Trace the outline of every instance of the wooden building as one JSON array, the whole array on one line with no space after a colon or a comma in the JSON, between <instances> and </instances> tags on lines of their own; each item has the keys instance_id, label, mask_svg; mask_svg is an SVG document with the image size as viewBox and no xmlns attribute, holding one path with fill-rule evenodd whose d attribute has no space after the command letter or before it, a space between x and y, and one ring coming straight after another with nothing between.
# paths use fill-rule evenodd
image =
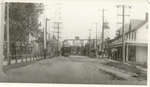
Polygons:
<instances>
[{"instance_id":1,"label":"wooden building","mask_svg":"<svg viewBox=\"0 0 150 87\"><path fill-rule=\"evenodd\" d=\"M148 51L148 13L146 13L145 20L135 20L134 18L132 21L131 19L129 24L125 24L125 59L126 57L125 61L128 62L145 63L147 63ZM111 58L115 60L121 61L123 60L122 57L122 28L121 28L117 30L118 35L117 33L116 39L115 37L110 44L112 51L111 49L112 54L111 52Z\"/></svg>"}]
</instances>

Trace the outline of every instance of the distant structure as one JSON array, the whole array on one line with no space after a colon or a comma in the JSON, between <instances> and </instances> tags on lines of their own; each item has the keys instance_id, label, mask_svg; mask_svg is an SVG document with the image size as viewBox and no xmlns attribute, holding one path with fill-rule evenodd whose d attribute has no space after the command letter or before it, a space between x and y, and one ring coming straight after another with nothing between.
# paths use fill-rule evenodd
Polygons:
<instances>
[{"instance_id":1,"label":"distant structure","mask_svg":"<svg viewBox=\"0 0 150 87\"><path fill-rule=\"evenodd\" d=\"M76 36L74 42L73 40L73 45L76 46L81 46L81 44L79 36Z\"/></svg>"}]
</instances>

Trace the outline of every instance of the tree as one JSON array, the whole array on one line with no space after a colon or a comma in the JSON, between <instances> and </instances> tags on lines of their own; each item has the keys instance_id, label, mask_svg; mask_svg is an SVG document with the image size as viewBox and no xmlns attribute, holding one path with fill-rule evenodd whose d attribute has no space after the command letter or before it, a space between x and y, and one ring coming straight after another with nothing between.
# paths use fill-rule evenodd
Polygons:
<instances>
[{"instance_id":1,"label":"tree","mask_svg":"<svg viewBox=\"0 0 150 87\"><path fill-rule=\"evenodd\" d=\"M23 41L28 41L29 35L30 34L34 36L38 35L39 30L40 32L39 28L40 24L38 22L39 18L38 20L40 14L42 13L43 9L43 5L38 3L34 4L36 3L9 3L9 14L10 22L9 20L10 26L10 30L9 28L10 32L9 34L10 36L10 42ZM4 48L3 50L4 43L3 43L6 38L6 33L4 28L6 28L6 26L4 26L4 20L6 20L6 15L4 15L4 13L7 14L5 9L5 11L4 12L4 7L6 10L6 7L8 6L4 5L4 3L0 1L0 81L6 81L3 79L7 77L6 76L3 71L3 64L2 64L4 57Z\"/></svg>"},{"instance_id":2,"label":"tree","mask_svg":"<svg viewBox=\"0 0 150 87\"><path fill-rule=\"evenodd\" d=\"M4 34L4 22L3 24L4 20L4 7L3 3L4 5L3 1L2 4L0 0L0 81L5 81L6 77L6 76L3 71L3 58L4 60L3 52L3 48Z\"/></svg>"},{"instance_id":3,"label":"tree","mask_svg":"<svg viewBox=\"0 0 150 87\"><path fill-rule=\"evenodd\" d=\"M38 38L39 36L39 34L41 30L39 29L40 25L39 20L39 15L42 14L43 10L43 4L37 3L9 3L9 18L10 22L9 20L10 27L9 29L10 33L9 31L10 39L10 53L13 54L11 55L16 54L15 49L15 42L28 42L29 40L29 35L31 35ZM5 13L7 14L6 11ZM6 41L6 36L5 39ZM7 9L7 6L6 7Z\"/></svg>"},{"instance_id":4,"label":"tree","mask_svg":"<svg viewBox=\"0 0 150 87\"><path fill-rule=\"evenodd\" d=\"M41 4L35 3L37 4L33 3L10 3L9 6L10 10L9 8L10 25L10 40L13 41L28 41L29 35L30 34L34 36L36 36L38 33L38 31L40 24L38 20L39 20L39 16L41 12L42 14L43 9L43 5Z\"/></svg>"}]
</instances>

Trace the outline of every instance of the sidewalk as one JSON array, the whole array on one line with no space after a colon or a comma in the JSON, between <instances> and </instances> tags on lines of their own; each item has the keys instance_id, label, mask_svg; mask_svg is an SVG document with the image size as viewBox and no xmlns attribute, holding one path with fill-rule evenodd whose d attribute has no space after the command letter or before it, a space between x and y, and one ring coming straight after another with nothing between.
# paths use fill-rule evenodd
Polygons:
<instances>
[{"instance_id":1,"label":"sidewalk","mask_svg":"<svg viewBox=\"0 0 150 87\"><path fill-rule=\"evenodd\" d=\"M130 62L127 62L123 64L130 66L134 66L139 69L145 72L147 72L147 67L143 67L137 64L134 64ZM107 59L105 60L112 62L119 63L121 62L109 59Z\"/></svg>"},{"instance_id":2,"label":"sidewalk","mask_svg":"<svg viewBox=\"0 0 150 87\"><path fill-rule=\"evenodd\" d=\"M131 80L144 81L142 80L146 81L147 79L147 71L141 69L136 67L135 65L121 63L121 62L116 61L108 59L99 59L104 61L100 63L103 65L98 67L100 68L99 69L104 71L108 73L116 76L122 78L120 79Z\"/></svg>"}]
</instances>

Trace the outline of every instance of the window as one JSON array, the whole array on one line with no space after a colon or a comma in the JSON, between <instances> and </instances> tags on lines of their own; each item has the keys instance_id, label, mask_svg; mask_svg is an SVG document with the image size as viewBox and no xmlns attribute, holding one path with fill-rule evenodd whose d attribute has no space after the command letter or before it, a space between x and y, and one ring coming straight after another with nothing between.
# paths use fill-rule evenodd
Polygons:
<instances>
[{"instance_id":1,"label":"window","mask_svg":"<svg viewBox=\"0 0 150 87\"><path fill-rule=\"evenodd\" d=\"M131 40L131 31L129 34L129 40Z\"/></svg>"},{"instance_id":2,"label":"window","mask_svg":"<svg viewBox=\"0 0 150 87\"><path fill-rule=\"evenodd\" d=\"M128 40L130 40L130 33L128 33Z\"/></svg>"},{"instance_id":3,"label":"window","mask_svg":"<svg viewBox=\"0 0 150 87\"><path fill-rule=\"evenodd\" d=\"M127 40L128 36L129 35L125 35L125 40Z\"/></svg>"},{"instance_id":4,"label":"window","mask_svg":"<svg viewBox=\"0 0 150 87\"><path fill-rule=\"evenodd\" d=\"M136 40L136 32L132 32L132 40Z\"/></svg>"},{"instance_id":5,"label":"window","mask_svg":"<svg viewBox=\"0 0 150 87\"><path fill-rule=\"evenodd\" d=\"M132 32L132 40L134 40L134 32Z\"/></svg>"},{"instance_id":6,"label":"window","mask_svg":"<svg viewBox=\"0 0 150 87\"><path fill-rule=\"evenodd\" d=\"M127 41L129 37L129 34L127 34Z\"/></svg>"}]
</instances>

